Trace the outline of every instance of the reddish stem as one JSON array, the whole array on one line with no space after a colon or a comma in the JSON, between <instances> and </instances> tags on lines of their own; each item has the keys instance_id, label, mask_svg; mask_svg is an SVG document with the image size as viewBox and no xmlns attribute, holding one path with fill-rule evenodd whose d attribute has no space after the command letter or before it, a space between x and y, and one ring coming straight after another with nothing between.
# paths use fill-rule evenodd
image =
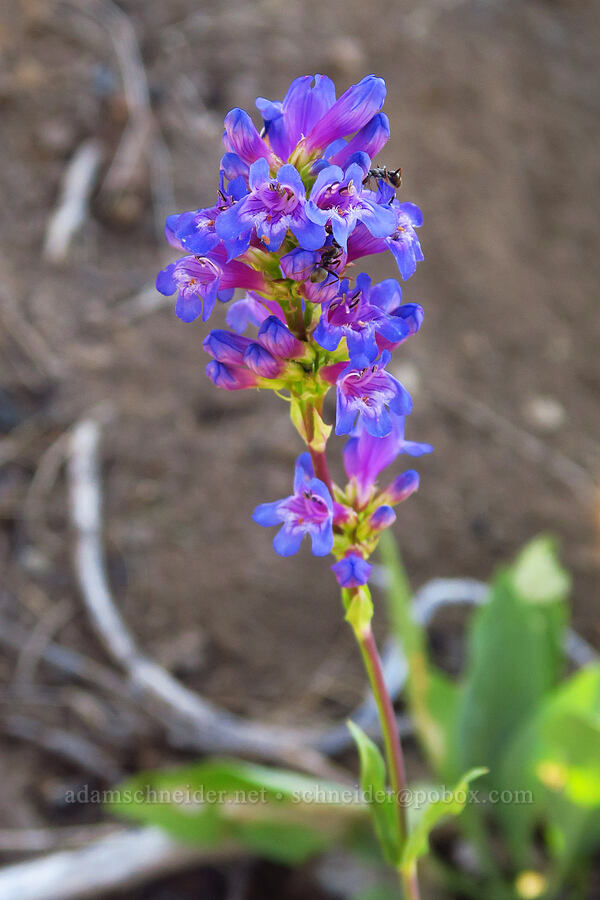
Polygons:
<instances>
[{"instance_id":1,"label":"reddish stem","mask_svg":"<svg viewBox=\"0 0 600 900\"><path fill-rule=\"evenodd\" d=\"M309 447L309 451L312 459L315 476L323 482L327 487L333 499L333 485L329 469L325 451L316 451Z\"/></svg>"},{"instance_id":2,"label":"reddish stem","mask_svg":"<svg viewBox=\"0 0 600 900\"><path fill-rule=\"evenodd\" d=\"M373 634L370 628L366 631L356 633L357 638L373 694L377 704L386 753L390 782L396 801L401 844L403 845L408 835L406 800L407 796L406 791L407 782L403 754L393 706L385 681L381 662ZM400 868L398 872L403 888L406 900L419 900L420 896L416 867L413 865L406 869Z\"/></svg>"}]
</instances>

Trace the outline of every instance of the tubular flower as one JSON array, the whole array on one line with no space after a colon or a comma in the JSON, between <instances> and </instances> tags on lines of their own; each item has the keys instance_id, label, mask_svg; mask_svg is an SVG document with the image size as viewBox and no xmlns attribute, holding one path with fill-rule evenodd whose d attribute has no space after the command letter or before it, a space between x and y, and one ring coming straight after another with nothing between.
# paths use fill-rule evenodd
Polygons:
<instances>
[{"instance_id":1,"label":"tubular flower","mask_svg":"<svg viewBox=\"0 0 600 900\"><path fill-rule=\"evenodd\" d=\"M382 110L386 89L382 79L370 74L337 97L332 80L320 74L295 78L282 101L258 98L256 104L265 124L260 132L246 111L235 108L225 116L221 165L215 204L167 217L165 240L182 255L159 273L156 288L165 295L176 294L175 312L185 322L209 318L217 301L227 302L226 327L213 329L204 337L203 348L211 358L205 371L216 386L225 390L270 389L288 401L292 421L308 450L296 462L293 494L281 500L258 505L252 518L263 526L280 526L273 542L277 552L284 556L297 553L304 535L309 535L315 555L333 554L335 578L344 590L365 591L372 567L368 561L382 531L395 521L394 507L418 488L419 474L409 469L381 487L379 475L401 455L422 456L433 448L404 439L405 418L413 406L408 392L387 369L392 352L420 330L424 314L419 304L403 302L401 285L392 277L374 284L368 275L354 272L354 263L366 256L391 250L403 279L409 278L423 257L417 233L423 219L416 205L396 199L397 178L390 178L382 166L373 162L390 137L389 120ZM325 453L333 426L324 419L325 396L333 387L336 393L335 434L349 436L343 453L348 484L340 487L332 482ZM234 300L235 289L245 292Z\"/></svg>"},{"instance_id":2,"label":"tubular flower","mask_svg":"<svg viewBox=\"0 0 600 900\"><path fill-rule=\"evenodd\" d=\"M395 461L399 454L405 454L416 457L433 452L433 448L430 444L408 441L404 439L405 421L404 417L396 417L393 421L390 433L382 438L375 437L363 427L359 427L346 443L343 454L344 468L349 479L354 486L358 502L361 507L367 504L373 494L377 480L381 472Z\"/></svg>"},{"instance_id":3,"label":"tubular flower","mask_svg":"<svg viewBox=\"0 0 600 900\"><path fill-rule=\"evenodd\" d=\"M280 168L275 177L270 177L268 160L261 158L250 165L249 182L250 192L236 204L221 214L216 221L216 230L226 246L230 259L247 250L252 234L271 251L276 252L281 245L289 228L304 249L315 250L322 246L326 237L325 228L307 219L305 208L305 189L301 178L294 166L287 164Z\"/></svg>"},{"instance_id":4,"label":"tubular flower","mask_svg":"<svg viewBox=\"0 0 600 900\"><path fill-rule=\"evenodd\" d=\"M214 252L203 257L187 256L169 265L158 274L156 282L157 291L165 295L171 295L177 290L176 315L185 322L192 322L201 315L204 322L208 319L214 307L217 298L224 302L230 300L236 287L260 291L265 289L264 276L238 261L226 263L221 254Z\"/></svg>"},{"instance_id":5,"label":"tubular flower","mask_svg":"<svg viewBox=\"0 0 600 900\"><path fill-rule=\"evenodd\" d=\"M253 513L253 520L264 527L282 524L281 528L274 538L273 543L276 552L283 556L293 555L298 551L303 538L307 533L311 537L313 553L318 556L326 556L331 552L333 545L332 521L333 517L333 501L325 484L314 476L314 470L308 453L303 453L296 462L293 494L283 500L260 504Z\"/></svg>"},{"instance_id":6,"label":"tubular flower","mask_svg":"<svg viewBox=\"0 0 600 900\"><path fill-rule=\"evenodd\" d=\"M392 212L395 218L394 226L390 233L382 238L370 231L360 223L350 236L348 242L348 259L352 261L368 255L377 254L388 249L392 252L402 277L405 281L415 273L418 262L424 259L419 239L415 228L422 226L423 218L420 209L413 203L400 203L389 198L395 195L392 187L380 182L376 201Z\"/></svg>"},{"instance_id":7,"label":"tubular flower","mask_svg":"<svg viewBox=\"0 0 600 900\"><path fill-rule=\"evenodd\" d=\"M396 346L413 332L409 324L399 315L389 315L383 306L388 294L394 291L393 285L384 282L372 290L370 277L364 273L357 277L355 287L351 287L347 278L339 284L339 293L326 306L313 335L314 339L319 345L328 350L336 350L341 339L346 338L350 360L361 355L373 361L380 353L379 341L380 337L388 346ZM394 282L397 294L401 296L401 287ZM384 288L390 289L377 291L377 287Z\"/></svg>"},{"instance_id":8,"label":"tubular flower","mask_svg":"<svg viewBox=\"0 0 600 900\"><path fill-rule=\"evenodd\" d=\"M373 436L383 438L392 431L394 416L404 416L410 413L412 408L412 401L406 389L384 369L391 357L389 351L383 351L380 358L372 362L366 357L358 357L347 365L337 378L337 407L335 433L341 435L350 433L358 422Z\"/></svg>"},{"instance_id":9,"label":"tubular flower","mask_svg":"<svg viewBox=\"0 0 600 900\"><path fill-rule=\"evenodd\" d=\"M363 189L364 171L358 164L352 163L344 173L339 166L334 165L328 166L320 171L312 188L306 208L306 214L310 220L318 225L330 227L335 241L346 251L348 237L358 222L362 222L373 237L383 238L392 234L396 224L396 217L391 207L377 203L377 195L371 191Z\"/></svg>"}]
</instances>

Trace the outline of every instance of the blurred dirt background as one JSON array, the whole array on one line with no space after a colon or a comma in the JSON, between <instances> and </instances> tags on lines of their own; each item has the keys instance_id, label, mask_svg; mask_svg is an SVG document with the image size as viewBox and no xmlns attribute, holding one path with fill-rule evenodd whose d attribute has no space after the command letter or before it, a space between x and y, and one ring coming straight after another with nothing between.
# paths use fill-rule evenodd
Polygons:
<instances>
[{"instance_id":1,"label":"blurred dirt background","mask_svg":"<svg viewBox=\"0 0 600 900\"><path fill-rule=\"evenodd\" d=\"M65 432L91 410L105 421L102 448L108 564L118 603L143 647L193 688L230 709L272 721L313 723L344 714L361 696L363 681L327 565L304 552L289 561L273 555L270 533L251 524L255 504L286 495L299 445L282 404L268 394L218 392L204 376L203 325L183 325L151 289L156 271L173 257L156 231L163 214L213 202L224 114L234 105L253 111L256 95L280 99L292 77L321 71L335 78L339 91L371 71L386 78L392 138L380 161L404 171L401 199L416 201L425 213L421 237L426 259L403 293L427 310L422 332L397 354L396 372L416 398L407 436L434 443L436 453L420 461L421 491L402 510L395 530L414 586L436 576L488 577L494 567L540 530L556 533L574 577L573 614L575 627L600 648L600 557L596 526L600 453L600 331L598 230L600 17L594 0L329 0L220 0L123 0L120 5L137 37L149 86L154 125L133 144L124 173L111 170L129 115L118 58L121 20L103 2L4 1L0 15L0 244L0 541L2 618L99 659L104 656L84 614L73 577L62 458ZM98 811L74 813L61 805L65 786L89 781L85 774L17 735L14 717L72 726L102 740L95 712L64 700L69 686L44 666L29 644L25 654L7 651L1 664L0 749L3 771L0 828L94 819ZM83 142L99 155L89 213L62 261L53 262L43 244L67 166ZM174 755L147 737L110 750L123 772L170 761ZM317 897L270 872L260 897ZM366 267L377 280L395 274L391 256ZM188 896L172 884L139 893L148 898ZM216 875L202 896L227 896ZM225 320L221 306L210 325Z\"/></svg>"}]
</instances>

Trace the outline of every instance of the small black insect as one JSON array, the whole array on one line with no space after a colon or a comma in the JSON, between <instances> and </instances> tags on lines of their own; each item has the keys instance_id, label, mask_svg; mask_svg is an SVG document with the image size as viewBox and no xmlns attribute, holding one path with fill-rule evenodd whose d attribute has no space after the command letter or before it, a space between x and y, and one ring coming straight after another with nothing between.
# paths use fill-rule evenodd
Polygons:
<instances>
[{"instance_id":1,"label":"small black insect","mask_svg":"<svg viewBox=\"0 0 600 900\"><path fill-rule=\"evenodd\" d=\"M343 251L339 244L333 240L332 245L322 252L320 264L313 272L310 279L314 283L320 283L326 280L330 275L340 281L340 277L336 269L340 257Z\"/></svg>"},{"instance_id":2,"label":"small black insect","mask_svg":"<svg viewBox=\"0 0 600 900\"><path fill-rule=\"evenodd\" d=\"M390 170L385 166L371 168L362 183L365 184L372 178L384 180L396 189L400 187L402 182L402 170L400 167L394 170Z\"/></svg>"}]
</instances>

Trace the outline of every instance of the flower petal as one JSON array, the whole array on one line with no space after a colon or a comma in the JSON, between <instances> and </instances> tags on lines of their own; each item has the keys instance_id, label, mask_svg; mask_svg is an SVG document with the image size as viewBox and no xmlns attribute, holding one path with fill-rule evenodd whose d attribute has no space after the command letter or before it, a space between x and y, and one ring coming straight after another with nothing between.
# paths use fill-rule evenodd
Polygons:
<instances>
[{"instance_id":1,"label":"flower petal","mask_svg":"<svg viewBox=\"0 0 600 900\"><path fill-rule=\"evenodd\" d=\"M267 527L277 525L282 521L282 517L278 510L284 500L277 501L262 503L256 507L252 515L253 521L262 526Z\"/></svg>"}]
</instances>

